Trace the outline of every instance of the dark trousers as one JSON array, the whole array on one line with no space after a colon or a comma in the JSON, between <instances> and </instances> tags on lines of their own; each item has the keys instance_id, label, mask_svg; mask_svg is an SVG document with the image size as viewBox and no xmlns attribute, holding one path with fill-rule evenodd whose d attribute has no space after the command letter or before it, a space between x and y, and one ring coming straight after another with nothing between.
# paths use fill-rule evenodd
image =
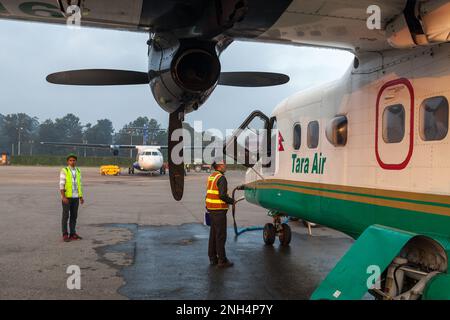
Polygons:
<instances>
[{"instance_id":1,"label":"dark trousers","mask_svg":"<svg viewBox=\"0 0 450 320\"><path fill-rule=\"evenodd\" d=\"M217 258L219 262L226 262L227 260L225 248L225 245L227 237L227 211L216 211L210 212L210 216L211 224L210 229L209 246L208 253L210 260L217 260Z\"/></svg>"},{"instance_id":2,"label":"dark trousers","mask_svg":"<svg viewBox=\"0 0 450 320\"><path fill-rule=\"evenodd\" d=\"M62 203L63 210L62 215L62 230L63 234L69 233L68 232L68 225L69 223L70 233L71 235L76 233L76 225L78 213L79 203L79 198L68 198L69 202L70 203L66 204Z\"/></svg>"}]
</instances>

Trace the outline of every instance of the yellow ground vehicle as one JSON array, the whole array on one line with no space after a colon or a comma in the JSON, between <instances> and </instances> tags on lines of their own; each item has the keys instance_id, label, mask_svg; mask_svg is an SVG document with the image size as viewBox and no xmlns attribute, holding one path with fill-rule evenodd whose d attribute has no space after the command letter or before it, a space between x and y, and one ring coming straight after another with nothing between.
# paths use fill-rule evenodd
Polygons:
<instances>
[{"instance_id":1,"label":"yellow ground vehicle","mask_svg":"<svg viewBox=\"0 0 450 320\"><path fill-rule=\"evenodd\" d=\"M105 165L100 167L100 173L101 175L116 176L120 175L121 170L119 166L113 165Z\"/></svg>"},{"instance_id":2,"label":"yellow ground vehicle","mask_svg":"<svg viewBox=\"0 0 450 320\"><path fill-rule=\"evenodd\" d=\"M10 164L9 155L9 154L4 152L4 153L1 154L0 163L0 165L8 165Z\"/></svg>"}]
</instances>

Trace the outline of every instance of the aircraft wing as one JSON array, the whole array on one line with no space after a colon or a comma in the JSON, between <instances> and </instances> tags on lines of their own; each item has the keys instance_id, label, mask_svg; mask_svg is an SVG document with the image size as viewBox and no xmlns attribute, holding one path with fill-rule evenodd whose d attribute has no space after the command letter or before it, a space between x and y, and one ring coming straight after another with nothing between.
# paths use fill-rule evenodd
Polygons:
<instances>
[{"instance_id":1,"label":"aircraft wing","mask_svg":"<svg viewBox=\"0 0 450 320\"><path fill-rule=\"evenodd\" d=\"M132 145L120 145L100 144L93 144L73 143L53 142L40 142L41 145L49 145L63 147L77 147L94 148L115 149L136 149L140 146Z\"/></svg>"},{"instance_id":2,"label":"aircraft wing","mask_svg":"<svg viewBox=\"0 0 450 320\"><path fill-rule=\"evenodd\" d=\"M126 145L104 144L93 144L75 143L53 142L40 142L41 145L47 145L63 147L83 147L88 148L121 149L136 149L140 150L149 149L154 149L167 150L169 146L165 145ZM185 145L183 149L204 149L204 147L191 146Z\"/></svg>"},{"instance_id":3,"label":"aircraft wing","mask_svg":"<svg viewBox=\"0 0 450 320\"><path fill-rule=\"evenodd\" d=\"M141 32L172 32L180 38L199 37L213 37L221 34L237 40L257 41L295 45L306 45L338 48L350 50L381 50L389 48L386 39L385 28L387 23L403 13L408 0L320 0L316 1L304 0L246 0L244 9L240 0L220 0L216 1L202 0L74 0L38 0L34 1L18 0L0 0L0 18L61 24L66 24L69 18L73 21L74 15L67 14L67 2L79 5L82 26ZM381 30L371 30L367 29L368 8L374 5L381 9ZM226 20L238 16L235 21Z\"/></svg>"},{"instance_id":4,"label":"aircraft wing","mask_svg":"<svg viewBox=\"0 0 450 320\"><path fill-rule=\"evenodd\" d=\"M28 21L42 22L56 24L67 24L70 16L67 12L72 13L73 11L69 9L67 3L70 2L80 8L81 19L79 20L82 26L97 27L120 30L135 31L148 31L148 26L142 25L141 20L142 13L145 9L144 4L145 0L77 0L73 1L61 0L40 0L36 1L14 0L0 0L0 18ZM75 23L74 19L78 19L77 14L72 17L71 24Z\"/></svg>"},{"instance_id":5,"label":"aircraft wing","mask_svg":"<svg viewBox=\"0 0 450 320\"><path fill-rule=\"evenodd\" d=\"M353 51L380 51L393 48L388 44L386 30L389 23L402 14L406 8L407 0L324 0L320 1L300 0L293 0L276 22L267 30L254 39L256 41L303 46L324 47L342 49ZM373 8L379 8L380 18L380 29L369 29L367 24ZM238 34L234 34L234 38L244 40Z\"/></svg>"}]
</instances>

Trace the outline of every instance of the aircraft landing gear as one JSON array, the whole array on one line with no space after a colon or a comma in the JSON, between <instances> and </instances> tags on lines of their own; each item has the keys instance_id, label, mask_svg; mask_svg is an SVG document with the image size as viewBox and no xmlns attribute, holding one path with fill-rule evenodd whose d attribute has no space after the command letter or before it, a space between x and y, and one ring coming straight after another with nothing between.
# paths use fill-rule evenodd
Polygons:
<instances>
[{"instance_id":1,"label":"aircraft landing gear","mask_svg":"<svg viewBox=\"0 0 450 320\"><path fill-rule=\"evenodd\" d=\"M269 223L264 226L263 234L263 238L266 245L273 245L275 241L276 237L276 231L275 226L271 223Z\"/></svg>"},{"instance_id":2,"label":"aircraft landing gear","mask_svg":"<svg viewBox=\"0 0 450 320\"><path fill-rule=\"evenodd\" d=\"M128 170L128 174L130 175L134 175L135 171L134 173L134 168L132 167L131 166Z\"/></svg>"},{"instance_id":3,"label":"aircraft landing gear","mask_svg":"<svg viewBox=\"0 0 450 320\"><path fill-rule=\"evenodd\" d=\"M443 298L438 298L446 289L442 289L435 291L433 289L427 290L427 287L434 285L438 287L447 282L448 259L446 251L436 240L422 236L418 236L411 239L394 260L383 274L378 284L379 288L374 287L368 291L378 300L422 300L425 294L429 293L427 299L434 300Z\"/></svg>"},{"instance_id":4,"label":"aircraft landing gear","mask_svg":"<svg viewBox=\"0 0 450 320\"><path fill-rule=\"evenodd\" d=\"M282 246L289 246L290 243L292 238L292 235L290 226L287 224L281 224L281 230L279 233L279 240Z\"/></svg>"},{"instance_id":5,"label":"aircraft landing gear","mask_svg":"<svg viewBox=\"0 0 450 320\"><path fill-rule=\"evenodd\" d=\"M275 242L276 236L278 236L281 246L289 246L291 241L292 237L291 229L289 225L281 222L281 215L277 215L273 217L274 221L273 223L269 223L265 225L263 233L263 238L266 245L273 245Z\"/></svg>"}]
</instances>

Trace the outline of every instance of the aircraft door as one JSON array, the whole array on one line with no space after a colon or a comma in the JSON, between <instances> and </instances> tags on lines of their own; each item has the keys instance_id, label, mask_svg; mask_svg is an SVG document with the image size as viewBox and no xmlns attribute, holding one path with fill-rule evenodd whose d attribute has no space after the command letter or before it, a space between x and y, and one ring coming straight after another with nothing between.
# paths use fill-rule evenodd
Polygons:
<instances>
[{"instance_id":1,"label":"aircraft door","mask_svg":"<svg viewBox=\"0 0 450 320\"><path fill-rule=\"evenodd\" d=\"M249 168L251 168L261 160L262 165L265 167L270 164L271 157L270 153L270 135L268 135L268 130L270 123L270 119L263 113L259 111L254 111L242 124L239 128L234 131L231 137L228 138L226 143L224 146L224 154L233 159L234 163L241 164Z\"/></svg>"},{"instance_id":2,"label":"aircraft door","mask_svg":"<svg viewBox=\"0 0 450 320\"><path fill-rule=\"evenodd\" d=\"M276 117L271 117L269 124L269 129L268 134L270 134L270 138L268 142L268 147L270 152L267 155L269 161L267 161L265 167L264 165L265 170L264 171L265 175L270 175L272 176L276 174L278 167L279 159L279 155L280 141L282 138L280 133L278 130L278 126Z\"/></svg>"},{"instance_id":3,"label":"aircraft door","mask_svg":"<svg viewBox=\"0 0 450 320\"><path fill-rule=\"evenodd\" d=\"M376 136L375 147L377 161L380 167L386 170L402 170L406 168L413 154L414 136L414 91L410 82L406 79L398 79L387 83L381 88L378 95L376 111Z\"/></svg>"}]
</instances>

